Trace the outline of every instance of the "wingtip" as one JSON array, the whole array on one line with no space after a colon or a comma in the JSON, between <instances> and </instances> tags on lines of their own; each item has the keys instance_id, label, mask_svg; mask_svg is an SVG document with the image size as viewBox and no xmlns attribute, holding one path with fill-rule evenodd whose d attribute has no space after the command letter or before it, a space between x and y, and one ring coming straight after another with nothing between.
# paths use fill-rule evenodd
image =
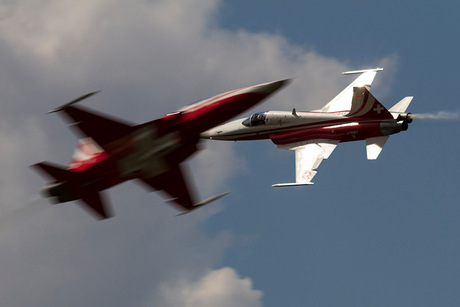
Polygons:
<instances>
[{"instance_id":1,"label":"wingtip","mask_svg":"<svg viewBox=\"0 0 460 307\"><path fill-rule=\"evenodd\" d=\"M261 84L248 88L251 92L252 91L263 93L267 95L270 95L285 87L289 84L290 84L292 80L290 79L281 79L279 80L278 80L262 84Z\"/></svg>"},{"instance_id":2,"label":"wingtip","mask_svg":"<svg viewBox=\"0 0 460 307\"><path fill-rule=\"evenodd\" d=\"M287 79L282 79L274 82L279 82L280 84L280 88L283 87L284 87L292 83L293 82L293 78L285 78Z\"/></svg>"},{"instance_id":3,"label":"wingtip","mask_svg":"<svg viewBox=\"0 0 460 307\"><path fill-rule=\"evenodd\" d=\"M65 104L58 107L47 112L47 114L49 114L61 111L70 106L81 101L99 93L102 90L96 90L98 91L94 91L79 97Z\"/></svg>"},{"instance_id":4,"label":"wingtip","mask_svg":"<svg viewBox=\"0 0 460 307\"><path fill-rule=\"evenodd\" d=\"M382 68L376 67L378 68L368 69L360 70L348 71L342 72L342 76L343 75L360 74L368 72L377 72L385 70Z\"/></svg>"},{"instance_id":5,"label":"wingtip","mask_svg":"<svg viewBox=\"0 0 460 307\"><path fill-rule=\"evenodd\" d=\"M187 214L199 208L212 202L229 194L228 191L227 193L223 193L215 195L209 198L194 205L194 206L187 210L182 211L176 214L176 216L179 216Z\"/></svg>"},{"instance_id":6,"label":"wingtip","mask_svg":"<svg viewBox=\"0 0 460 307\"><path fill-rule=\"evenodd\" d=\"M288 187L305 186L312 185L315 183L311 182L306 182L308 183L285 183L273 184L272 187Z\"/></svg>"}]
</instances>

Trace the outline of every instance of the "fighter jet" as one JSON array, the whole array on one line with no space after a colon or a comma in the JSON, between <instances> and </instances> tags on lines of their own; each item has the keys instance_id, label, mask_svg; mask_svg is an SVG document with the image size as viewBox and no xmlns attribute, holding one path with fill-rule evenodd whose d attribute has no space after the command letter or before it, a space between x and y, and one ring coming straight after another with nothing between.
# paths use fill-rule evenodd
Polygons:
<instances>
[{"instance_id":1,"label":"fighter jet","mask_svg":"<svg viewBox=\"0 0 460 307\"><path fill-rule=\"evenodd\" d=\"M282 183L271 185L275 187L297 186L313 184L312 180L317 173L318 168L323 159L327 159L340 142L366 140L367 158L372 160L377 158L390 135L407 130L409 125L413 120L413 115L405 112L413 97L406 97L388 110L368 91L377 72L384 69L376 68L374 69L343 72L344 75L359 74L361 75L321 109L307 112L296 111L295 107L292 111L272 111L255 113L248 118L239 119L213 128L201 134L201 138L232 141L269 139L281 149L291 150L295 152L296 178L295 183Z\"/></svg>"},{"instance_id":2,"label":"fighter jet","mask_svg":"<svg viewBox=\"0 0 460 307\"><path fill-rule=\"evenodd\" d=\"M181 163L197 151L200 133L207 130L232 118L263 100L287 84L289 80L280 80L228 92L200 101L147 123L136 125L74 104L93 95L97 92L87 94L49 112L58 112L63 115L81 138L77 148L68 167L64 167L47 162L43 162L33 165L36 170L54 180L43 188L44 197L50 197L54 203L62 203L77 200L101 219L111 217L112 213L106 202L102 191L125 181L133 179L143 184L150 190L161 190L171 198L170 202L176 205L184 214L226 195L219 194L201 202L196 202L190 189L187 185Z\"/></svg>"}]
</instances>

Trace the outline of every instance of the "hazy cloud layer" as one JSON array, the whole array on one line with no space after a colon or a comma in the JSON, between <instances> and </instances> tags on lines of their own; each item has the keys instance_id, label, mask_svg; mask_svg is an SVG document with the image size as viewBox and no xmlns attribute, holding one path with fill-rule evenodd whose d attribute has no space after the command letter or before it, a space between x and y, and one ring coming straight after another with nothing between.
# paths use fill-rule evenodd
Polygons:
<instances>
[{"instance_id":1,"label":"hazy cloud layer","mask_svg":"<svg viewBox=\"0 0 460 307\"><path fill-rule=\"evenodd\" d=\"M66 1L26 0L0 3L0 122L0 164L2 168L0 192L0 265L2 306L142 306L170 298L164 285L184 286L180 299L190 305L211 306L214 301L221 306L233 305L260 306L262 294L248 279L240 278L233 268L216 269L221 265L222 255L234 239L230 233L207 234L200 229L203 221L218 210L219 203L181 218L174 217L175 210L165 205L159 194L149 194L131 184L122 185L108 191L118 216L103 222L96 222L76 205L51 206L44 200L33 200L44 180L28 169L28 165L47 159L63 164L68 162L76 140L57 116L43 114L48 110L87 92L99 89L104 90L85 104L134 122L147 121L194 101L236 88L288 77L297 77L294 83L259 108L298 109L320 107L351 80L339 76L340 72L349 68L347 64L292 45L281 36L266 33L232 32L218 27L219 1L166 0L162 1ZM201 197L228 190L229 180L245 170L245 161L230 144L205 142L206 148L190 164ZM392 57L380 60L391 66L396 60Z\"/></svg>"}]
</instances>

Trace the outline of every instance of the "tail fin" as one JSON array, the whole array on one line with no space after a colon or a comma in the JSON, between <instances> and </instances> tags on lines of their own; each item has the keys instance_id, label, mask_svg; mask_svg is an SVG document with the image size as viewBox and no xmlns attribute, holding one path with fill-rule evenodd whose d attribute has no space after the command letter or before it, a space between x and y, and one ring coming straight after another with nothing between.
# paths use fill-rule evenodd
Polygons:
<instances>
[{"instance_id":1,"label":"tail fin","mask_svg":"<svg viewBox=\"0 0 460 307\"><path fill-rule=\"evenodd\" d=\"M96 214L97 218L104 219L112 216L111 210L104 203L99 192L100 191L87 191L82 187L85 182L81 177L79 173L69 171L57 165L47 162L42 162L31 166L55 180L53 184L48 185L44 189L49 197L57 198L59 203L75 200L81 200L81 204L84 204L87 209L91 209L91 212Z\"/></svg>"},{"instance_id":2,"label":"tail fin","mask_svg":"<svg viewBox=\"0 0 460 307\"><path fill-rule=\"evenodd\" d=\"M373 119L393 119L393 117L389 111L370 93L367 87L354 87L353 90L352 104L350 112L346 115L349 117L355 117Z\"/></svg>"},{"instance_id":3,"label":"tail fin","mask_svg":"<svg viewBox=\"0 0 460 307\"><path fill-rule=\"evenodd\" d=\"M91 138L87 138L79 139L77 147L72 157L72 159L68 167L69 170L79 172L87 169L108 157L107 153Z\"/></svg>"},{"instance_id":4,"label":"tail fin","mask_svg":"<svg viewBox=\"0 0 460 307\"><path fill-rule=\"evenodd\" d=\"M341 92L320 110L323 112L335 112L346 111L350 110L351 106L351 102L353 94L353 88L366 86L370 88L374 78L375 78L377 72L383 70L383 68L377 68L373 69L365 70L342 72L343 75L356 74L362 74L350 84Z\"/></svg>"}]
</instances>

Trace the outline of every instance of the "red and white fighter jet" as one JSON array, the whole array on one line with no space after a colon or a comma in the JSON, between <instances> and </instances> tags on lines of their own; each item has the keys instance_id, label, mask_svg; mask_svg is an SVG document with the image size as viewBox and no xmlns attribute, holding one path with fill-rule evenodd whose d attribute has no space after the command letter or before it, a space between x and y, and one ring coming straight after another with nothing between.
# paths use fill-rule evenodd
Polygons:
<instances>
[{"instance_id":1,"label":"red and white fighter jet","mask_svg":"<svg viewBox=\"0 0 460 307\"><path fill-rule=\"evenodd\" d=\"M200 137L216 140L229 140L233 141L269 139L280 148L295 151L296 177L296 182L275 184L272 186L279 187L305 185L314 184L311 181L316 174L319 166L323 159L327 159L339 143L353 141L366 140L367 159L376 159L390 135L407 130L414 117L405 112L413 97L406 97L388 110L368 91L377 72L384 69L380 68L375 69L345 72L342 74L361 74L358 78L321 109L307 112L291 111L272 111L256 113L247 118L236 120L220 126L215 127L203 133Z\"/></svg>"},{"instance_id":2,"label":"red and white fighter jet","mask_svg":"<svg viewBox=\"0 0 460 307\"><path fill-rule=\"evenodd\" d=\"M55 181L43 188L44 196L53 198L55 203L60 203L78 200L101 218L107 218L113 215L103 200L101 191L128 180L135 179L151 190L162 190L172 198L171 202L179 207L185 213L204 205L225 195L219 194L197 204L187 186L180 163L197 151L201 133L232 118L263 100L287 84L289 80L281 80L227 92L190 105L175 112L167 114L153 121L138 125L125 122L74 104L93 95L98 92L89 93L49 112L61 112L82 138L79 143L71 162L67 168L44 162L32 166Z\"/></svg>"}]
</instances>

